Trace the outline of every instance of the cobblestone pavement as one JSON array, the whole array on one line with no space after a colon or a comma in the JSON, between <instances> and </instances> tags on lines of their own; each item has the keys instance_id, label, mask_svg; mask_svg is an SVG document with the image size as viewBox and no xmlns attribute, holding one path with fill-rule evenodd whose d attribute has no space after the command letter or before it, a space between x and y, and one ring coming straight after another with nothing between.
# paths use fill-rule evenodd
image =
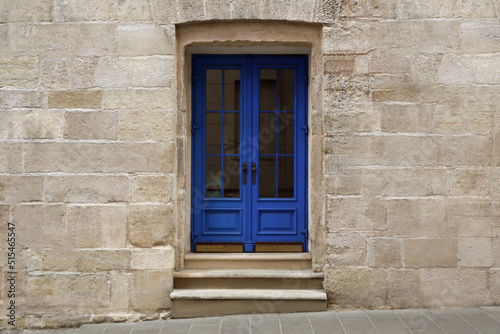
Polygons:
<instances>
[{"instance_id":1,"label":"cobblestone pavement","mask_svg":"<svg viewBox=\"0 0 500 334\"><path fill-rule=\"evenodd\" d=\"M36 331L32 330L17 331L11 333L34 334L165 334L169 333L178 334L307 334L376 334L380 333L389 334L437 334L441 333L458 334L500 334L500 307L482 307L471 309L425 310L421 309L395 310L337 311L307 313L243 315L204 318L184 319L171 319L164 321L149 321L134 323L91 324L72 329Z\"/></svg>"}]
</instances>

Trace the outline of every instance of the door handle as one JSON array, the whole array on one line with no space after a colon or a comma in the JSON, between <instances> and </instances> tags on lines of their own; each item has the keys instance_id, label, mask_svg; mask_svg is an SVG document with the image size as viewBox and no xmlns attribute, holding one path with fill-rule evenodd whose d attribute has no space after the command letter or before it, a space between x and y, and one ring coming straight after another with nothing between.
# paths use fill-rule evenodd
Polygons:
<instances>
[{"instance_id":1,"label":"door handle","mask_svg":"<svg viewBox=\"0 0 500 334\"><path fill-rule=\"evenodd\" d=\"M243 184L246 185L247 183L247 164L248 163L244 162L242 167L243 175Z\"/></svg>"},{"instance_id":2,"label":"door handle","mask_svg":"<svg viewBox=\"0 0 500 334\"><path fill-rule=\"evenodd\" d=\"M254 161L252 164L252 184L255 185L256 183L256 173L257 167L256 169L256 164Z\"/></svg>"}]
</instances>

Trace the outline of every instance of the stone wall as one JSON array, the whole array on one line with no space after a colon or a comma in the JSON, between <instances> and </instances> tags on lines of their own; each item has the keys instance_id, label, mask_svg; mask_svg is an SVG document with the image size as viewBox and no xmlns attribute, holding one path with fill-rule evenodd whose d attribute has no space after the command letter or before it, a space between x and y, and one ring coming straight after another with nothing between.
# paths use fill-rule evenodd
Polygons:
<instances>
[{"instance_id":1,"label":"stone wall","mask_svg":"<svg viewBox=\"0 0 500 334\"><path fill-rule=\"evenodd\" d=\"M324 269L330 302L341 307L432 307L500 304L500 117L498 100L500 95L500 4L495 0L464 1L460 0L409 1L399 0L187 1L159 0L0 0L0 225L3 236L8 221L16 225L18 327L58 327L88 322L119 321L160 317L168 312L173 269L182 265L178 245L189 242L178 229L188 219L177 203L189 197L189 145L178 136L189 132L177 126L186 122L179 106L182 93L177 76L179 61L175 42L176 24L201 21L260 21L272 25L275 20L323 24L322 56L323 74L319 81L311 82L311 100L322 100L310 113L313 135L320 138L310 149L324 165L314 166L314 187L310 207L320 217L313 232L316 269ZM2 241L0 308L5 310L8 302L6 280L6 243Z\"/></svg>"}]
</instances>

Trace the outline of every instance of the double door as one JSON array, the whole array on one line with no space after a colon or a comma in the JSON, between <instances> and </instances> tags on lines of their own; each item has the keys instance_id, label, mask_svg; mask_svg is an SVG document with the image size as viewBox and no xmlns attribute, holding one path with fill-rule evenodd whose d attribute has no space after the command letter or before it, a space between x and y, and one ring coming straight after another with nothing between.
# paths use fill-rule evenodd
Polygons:
<instances>
[{"instance_id":1,"label":"double door","mask_svg":"<svg viewBox=\"0 0 500 334\"><path fill-rule=\"evenodd\" d=\"M284 244L296 250L307 251L307 177L306 173L307 159L307 56L203 55L193 55L192 114L192 219L191 238L193 251L216 249L221 245L232 245L246 252L265 250L267 245L279 247Z\"/></svg>"}]
</instances>

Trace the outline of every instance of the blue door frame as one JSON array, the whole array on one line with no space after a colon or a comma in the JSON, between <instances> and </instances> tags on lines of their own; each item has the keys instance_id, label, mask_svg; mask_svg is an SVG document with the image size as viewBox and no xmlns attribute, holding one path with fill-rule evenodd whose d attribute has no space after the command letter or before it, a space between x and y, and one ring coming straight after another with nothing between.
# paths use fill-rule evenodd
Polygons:
<instances>
[{"instance_id":1,"label":"blue door frame","mask_svg":"<svg viewBox=\"0 0 500 334\"><path fill-rule=\"evenodd\" d=\"M192 88L192 224L191 229L192 251L196 251L196 243L244 243L244 252L254 252L256 242L280 242L303 243L303 252L307 250L307 56L299 55L193 55Z\"/></svg>"}]
</instances>

